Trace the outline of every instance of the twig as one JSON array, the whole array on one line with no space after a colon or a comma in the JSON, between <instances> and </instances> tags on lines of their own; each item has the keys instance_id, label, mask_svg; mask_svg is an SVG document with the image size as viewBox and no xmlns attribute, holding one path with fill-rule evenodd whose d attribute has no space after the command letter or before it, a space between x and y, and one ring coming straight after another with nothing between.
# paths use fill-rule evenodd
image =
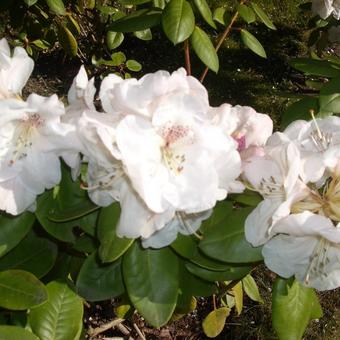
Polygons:
<instances>
[{"instance_id":1,"label":"twig","mask_svg":"<svg viewBox=\"0 0 340 340\"><path fill-rule=\"evenodd\" d=\"M137 323L133 323L133 326L141 339L143 340L147 340L146 339L144 335L141 331L136 324Z\"/></svg>"},{"instance_id":2,"label":"twig","mask_svg":"<svg viewBox=\"0 0 340 340\"><path fill-rule=\"evenodd\" d=\"M110 328L114 328L120 324L124 321L124 319L118 318L115 319L94 329L90 329L88 332L90 338L96 337L98 335L110 329Z\"/></svg>"},{"instance_id":3,"label":"twig","mask_svg":"<svg viewBox=\"0 0 340 340\"><path fill-rule=\"evenodd\" d=\"M187 75L191 75L191 67L190 54L189 43L187 38L184 42L184 46L185 60L185 66L187 73Z\"/></svg>"},{"instance_id":4,"label":"twig","mask_svg":"<svg viewBox=\"0 0 340 340\"><path fill-rule=\"evenodd\" d=\"M215 50L217 53L226 38L229 34L231 30L233 25L238 17L239 14L237 10L236 12L232 18L230 24L228 25L218 41L218 42L215 48ZM201 84L203 82L210 68L206 67L203 72L199 80L200 80ZM243 4L245 1L246 0L241 0L239 4Z\"/></svg>"}]
</instances>

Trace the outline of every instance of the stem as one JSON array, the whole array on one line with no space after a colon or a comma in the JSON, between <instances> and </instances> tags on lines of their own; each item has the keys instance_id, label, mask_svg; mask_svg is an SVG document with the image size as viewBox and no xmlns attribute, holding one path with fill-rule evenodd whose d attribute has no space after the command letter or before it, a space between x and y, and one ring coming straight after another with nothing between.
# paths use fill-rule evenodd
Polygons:
<instances>
[{"instance_id":1,"label":"stem","mask_svg":"<svg viewBox=\"0 0 340 340\"><path fill-rule=\"evenodd\" d=\"M215 311L217 309L216 302L216 297L214 293L212 297L213 301L213 307Z\"/></svg>"},{"instance_id":2,"label":"stem","mask_svg":"<svg viewBox=\"0 0 340 340\"><path fill-rule=\"evenodd\" d=\"M232 18L230 24L228 25L218 41L216 47L215 46L215 50L217 53L222 44L229 34L231 30L233 25L238 17L239 14L237 10L236 12ZM203 82L210 68L206 67L203 72L199 80L200 80L201 84ZM245 1L246 0L241 0L239 4L243 4Z\"/></svg>"},{"instance_id":3,"label":"stem","mask_svg":"<svg viewBox=\"0 0 340 340\"><path fill-rule=\"evenodd\" d=\"M187 38L184 42L184 46L185 60L185 66L187 73L187 75L191 75L191 67L190 54L189 43Z\"/></svg>"}]
</instances>

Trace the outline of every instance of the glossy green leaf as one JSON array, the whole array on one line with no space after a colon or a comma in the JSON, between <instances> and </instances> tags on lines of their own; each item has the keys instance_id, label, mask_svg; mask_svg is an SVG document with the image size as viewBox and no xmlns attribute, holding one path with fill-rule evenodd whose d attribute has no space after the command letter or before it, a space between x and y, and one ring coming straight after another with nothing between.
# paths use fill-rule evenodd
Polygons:
<instances>
[{"instance_id":1,"label":"glossy green leaf","mask_svg":"<svg viewBox=\"0 0 340 340\"><path fill-rule=\"evenodd\" d=\"M142 65L138 62L135 60L134 60L130 59L132 60L127 60L126 65L126 66L129 70L134 72L138 72L142 69Z\"/></svg>"},{"instance_id":2,"label":"glossy green leaf","mask_svg":"<svg viewBox=\"0 0 340 340\"><path fill-rule=\"evenodd\" d=\"M208 68L217 73L219 68L219 60L215 49L209 37L203 30L196 26L190 38L191 44L195 52L200 59Z\"/></svg>"},{"instance_id":3,"label":"glossy green leaf","mask_svg":"<svg viewBox=\"0 0 340 340\"><path fill-rule=\"evenodd\" d=\"M51 12L58 15L64 15L66 14L66 10L64 5L63 0L45 0Z\"/></svg>"},{"instance_id":4,"label":"glossy green leaf","mask_svg":"<svg viewBox=\"0 0 340 340\"><path fill-rule=\"evenodd\" d=\"M327 84L323 86L320 92L319 100L320 108L321 111L328 111L334 113L340 113L340 77L338 78L334 78L327 83Z\"/></svg>"},{"instance_id":5,"label":"glossy green leaf","mask_svg":"<svg viewBox=\"0 0 340 340\"><path fill-rule=\"evenodd\" d=\"M66 283L54 281L47 285L48 294L49 298L47 302L40 306L35 308L32 308L29 315L29 322L34 333L38 335L40 339L49 340L75 340L79 339L80 333L82 328L83 306L82 299L70 289Z\"/></svg>"},{"instance_id":6,"label":"glossy green leaf","mask_svg":"<svg viewBox=\"0 0 340 340\"><path fill-rule=\"evenodd\" d=\"M8 270L6 271L0 272L0 306L8 309L19 310L24 310L44 303L48 298L47 292L45 287L34 275L28 272L20 270Z\"/></svg>"},{"instance_id":7,"label":"glossy green leaf","mask_svg":"<svg viewBox=\"0 0 340 340\"><path fill-rule=\"evenodd\" d=\"M211 228L209 233L207 233L199 244L199 248L208 256L216 259L222 261L234 263L246 263L260 261L262 260L261 247L254 248L246 241L244 233L244 223L252 208L243 208L241 209L234 209L223 221Z\"/></svg>"},{"instance_id":8,"label":"glossy green leaf","mask_svg":"<svg viewBox=\"0 0 340 340\"><path fill-rule=\"evenodd\" d=\"M69 29L66 26L62 25L58 25L58 37L59 41L65 52L67 54L72 57L76 57L78 50L78 44L76 39Z\"/></svg>"},{"instance_id":9,"label":"glossy green leaf","mask_svg":"<svg viewBox=\"0 0 340 340\"><path fill-rule=\"evenodd\" d=\"M146 41L152 40L152 33L150 29L145 29L147 30L138 31L134 32L134 34L138 39Z\"/></svg>"},{"instance_id":10,"label":"glossy green leaf","mask_svg":"<svg viewBox=\"0 0 340 340\"><path fill-rule=\"evenodd\" d=\"M155 26L159 24L161 19L161 12L158 10L150 10L142 9L144 10L139 10L116 21L109 25L109 30L120 32L132 32L144 30Z\"/></svg>"},{"instance_id":11,"label":"glossy green leaf","mask_svg":"<svg viewBox=\"0 0 340 340\"><path fill-rule=\"evenodd\" d=\"M77 250L79 252L87 254L90 254L96 251L98 247L96 240L92 237L86 234L84 234L79 237L78 237L73 246L73 249Z\"/></svg>"},{"instance_id":12,"label":"glossy green leaf","mask_svg":"<svg viewBox=\"0 0 340 340\"><path fill-rule=\"evenodd\" d=\"M195 19L193 11L190 4L185 0L170 0L166 6L163 11L162 18L162 26L164 31L166 35L173 44L177 44L189 38L194 30L195 26Z\"/></svg>"},{"instance_id":13,"label":"glossy green leaf","mask_svg":"<svg viewBox=\"0 0 340 340\"><path fill-rule=\"evenodd\" d=\"M29 7L35 4L38 0L24 0L24 2L28 5L26 6L30 6Z\"/></svg>"},{"instance_id":14,"label":"glossy green leaf","mask_svg":"<svg viewBox=\"0 0 340 340\"><path fill-rule=\"evenodd\" d=\"M242 279L245 276L253 269L249 266L242 266L238 267L234 266L229 266L228 270L222 271L215 271L206 269L189 262L187 262L186 267L189 272L195 275L204 280L213 282L216 281L229 281Z\"/></svg>"},{"instance_id":15,"label":"glossy green leaf","mask_svg":"<svg viewBox=\"0 0 340 340\"><path fill-rule=\"evenodd\" d=\"M31 213L26 212L17 216L13 216L5 214L4 213L0 214L0 257L7 253L17 245L28 233L31 229L35 220L35 216Z\"/></svg>"},{"instance_id":16,"label":"glossy green leaf","mask_svg":"<svg viewBox=\"0 0 340 340\"><path fill-rule=\"evenodd\" d=\"M122 52L116 52L111 55L111 59L113 63L114 66L118 66L124 63L125 63L126 59L126 57L124 53Z\"/></svg>"},{"instance_id":17,"label":"glossy green leaf","mask_svg":"<svg viewBox=\"0 0 340 340\"><path fill-rule=\"evenodd\" d=\"M212 13L208 4L206 0L194 0L194 3L203 18L211 27L216 28L216 26L213 20Z\"/></svg>"},{"instance_id":18,"label":"glossy green leaf","mask_svg":"<svg viewBox=\"0 0 340 340\"><path fill-rule=\"evenodd\" d=\"M225 325L226 319L229 315L231 310L227 307L223 307L214 310L208 314L202 323L202 327L204 332L207 337L212 338L217 337L222 331Z\"/></svg>"},{"instance_id":19,"label":"glossy green leaf","mask_svg":"<svg viewBox=\"0 0 340 340\"><path fill-rule=\"evenodd\" d=\"M312 116L311 117L311 112L317 113L319 110L319 105L318 98L314 97L306 97L290 105L283 114L282 120L281 124L283 128L287 127L290 123L296 120L302 119L305 120L310 120Z\"/></svg>"},{"instance_id":20,"label":"glossy green leaf","mask_svg":"<svg viewBox=\"0 0 340 340\"><path fill-rule=\"evenodd\" d=\"M308 288L296 281L292 283L288 280L278 278L275 283L273 288L272 305L272 318L273 326L279 336L280 340L297 340L301 339L306 328L310 320L322 317L322 311L317 296L312 288Z\"/></svg>"},{"instance_id":21,"label":"glossy green leaf","mask_svg":"<svg viewBox=\"0 0 340 340\"><path fill-rule=\"evenodd\" d=\"M251 50L256 54L263 58L267 58L266 52L265 51L262 45L255 36L251 34L251 33L244 29L241 29L241 38L243 43Z\"/></svg>"},{"instance_id":22,"label":"glossy green leaf","mask_svg":"<svg viewBox=\"0 0 340 340\"><path fill-rule=\"evenodd\" d=\"M23 328L15 326L11 326L1 325L0 328L0 339L3 340L39 340L39 338L31 332Z\"/></svg>"},{"instance_id":23,"label":"glossy green leaf","mask_svg":"<svg viewBox=\"0 0 340 340\"><path fill-rule=\"evenodd\" d=\"M119 238L116 233L116 228L120 215L120 207L118 203L114 203L109 206L102 209L99 216L98 223L98 238L100 242L100 246L98 251L100 259L104 262L112 262L116 260L125 253L134 241L133 239L123 238Z\"/></svg>"},{"instance_id":24,"label":"glossy green leaf","mask_svg":"<svg viewBox=\"0 0 340 340\"><path fill-rule=\"evenodd\" d=\"M255 13L251 8L244 4L239 4L237 8L237 10L240 16L243 20L249 24L255 21L256 19Z\"/></svg>"},{"instance_id":25,"label":"glossy green leaf","mask_svg":"<svg viewBox=\"0 0 340 340\"><path fill-rule=\"evenodd\" d=\"M120 32L108 31L107 34L106 39L106 43L108 47L109 50L112 50L120 46L124 39L124 34Z\"/></svg>"},{"instance_id":26,"label":"glossy green leaf","mask_svg":"<svg viewBox=\"0 0 340 340\"><path fill-rule=\"evenodd\" d=\"M124 5L138 5L150 2L152 0L120 0L118 1Z\"/></svg>"},{"instance_id":27,"label":"glossy green leaf","mask_svg":"<svg viewBox=\"0 0 340 340\"><path fill-rule=\"evenodd\" d=\"M290 65L294 68L307 74L326 77L332 78L335 77L340 77L340 66L325 60L317 60L309 58L296 58L289 61Z\"/></svg>"},{"instance_id":28,"label":"glossy green leaf","mask_svg":"<svg viewBox=\"0 0 340 340\"><path fill-rule=\"evenodd\" d=\"M121 259L118 260L109 264L102 264L98 261L97 254L93 253L86 259L79 273L76 284L77 292L88 301L100 301L112 298L122 294L125 290L121 270Z\"/></svg>"},{"instance_id":29,"label":"glossy green leaf","mask_svg":"<svg viewBox=\"0 0 340 340\"><path fill-rule=\"evenodd\" d=\"M258 302L263 303L263 300L259 292L258 287L253 277L249 274L247 276L242 279L242 282L243 288L248 297L254 301Z\"/></svg>"},{"instance_id":30,"label":"glossy green leaf","mask_svg":"<svg viewBox=\"0 0 340 340\"><path fill-rule=\"evenodd\" d=\"M11 269L18 269L30 272L39 278L44 276L53 266L55 262L57 254L57 245L46 238L38 237L34 232L30 232L14 249L2 258L0 260L0 271Z\"/></svg>"},{"instance_id":31,"label":"glossy green leaf","mask_svg":"<svg viewBox=\"0 0 340 340\"><path fill-rule=\"evenodd\" d=\"M223 7L219 7L215 9L213 13L213 20L214 20L224 26L225 24L224 16L226 11L227 10Z\"/></svg>"},{"instance_id":32,"label":"glossy green leaf","mask_svg":"<svg viewBox=\"0 0 340 340\"><path fill-rule=\"evenodd\" d=\"M250 4L254 11L263 23L269 28L273 30L276 30L276 28L272 21L269 18L265 12L255 3L251 2Z\"/></svg>"},{"instance_id":33,"label":"glossy green leaf","mask_svg":"<svg viewBox=\"0 0 340 340\"><path fill-rule=\"evenodd\" d=\"M231 196L234 201L239 203L254 207L258 205L263 199L261 195L257 192L249 190L245 190L243 193Z\"/></svg>"},{"instance_id":34,"label":"glossy green leaf","mask_svg":"<svg viewBox=\"0 0 340 340\"><path fill-rule=\"evenodd\" d=\"M143 249L136 241L124 256L123 263L123 270L124 280L130 300L141 315L154 327L159 327L167 323L170 319L176 305L179 284L178 273L178 257L168 248L163 248L155 250L151 249Z\"/></svg>"}]
</instances>

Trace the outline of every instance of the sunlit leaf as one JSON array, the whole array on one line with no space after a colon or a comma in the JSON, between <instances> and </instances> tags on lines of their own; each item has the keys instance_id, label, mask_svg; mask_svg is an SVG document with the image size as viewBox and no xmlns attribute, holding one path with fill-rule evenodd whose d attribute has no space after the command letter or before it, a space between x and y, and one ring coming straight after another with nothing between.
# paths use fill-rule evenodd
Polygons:
<instances>
[{"instance_id":1,"label":"sunlit leaf","mask_svg":"<svg viewBox=\"0 0 340 340\"><path fill-rule=\"evenodd\" d=\"M213 338L219 335L222 331L225 325L226 319L229 315L231 310L227 307L224 307L211 311L203 321L202 324L203 330L207 337Z\"/></svg>"}]
</instances>

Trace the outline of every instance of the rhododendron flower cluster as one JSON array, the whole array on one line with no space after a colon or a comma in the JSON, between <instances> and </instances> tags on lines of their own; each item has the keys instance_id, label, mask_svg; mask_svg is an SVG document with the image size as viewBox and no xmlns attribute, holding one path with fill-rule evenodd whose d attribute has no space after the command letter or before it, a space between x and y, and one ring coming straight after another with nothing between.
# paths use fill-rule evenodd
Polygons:
<instances>
[{"instance_id":1,"label":"rhododendron flower cluster","mask_svg":"<svg viewBox=\"0 0 340 340\"><path fill-rule=\"evenodd\" d=\"M263 155L249 158L243 175L254 189L260 193L265 198L248 217L246 223L246 238L255 246L263 245L263 255L267 267L285 278L294 276L306 285L322 290L333 289L340 286L340 180L340 117L329 117L322 119L314 119L310 122L304 121L295 121L282 133L275 133L268 140L266 145L263 149Z\"/></svg>"}]
</instances>

